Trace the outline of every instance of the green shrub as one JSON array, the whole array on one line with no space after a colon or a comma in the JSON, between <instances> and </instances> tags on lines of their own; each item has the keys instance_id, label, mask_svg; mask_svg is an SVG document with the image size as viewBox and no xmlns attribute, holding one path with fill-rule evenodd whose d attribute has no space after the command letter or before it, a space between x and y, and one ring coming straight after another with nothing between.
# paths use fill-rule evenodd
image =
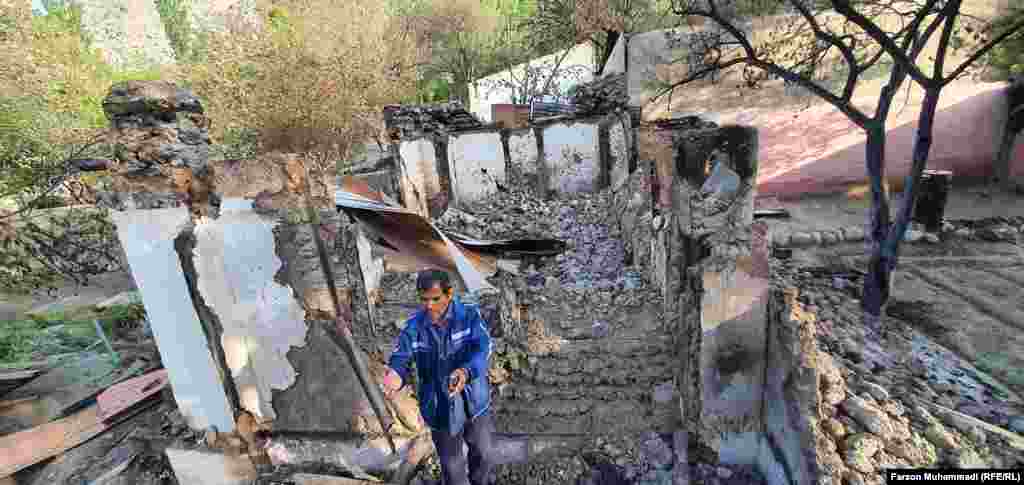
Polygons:
<instances>
[{"instance_id":1,"label":"green shrub","mask_svg":"<svg viewBox=\"0 0 1024 485\"><path fill-rule=\"evenodd\" d=\"M205 59L207 43L206 33L194 31L191 22L191 8L188 0L157 0L157 8L178 62L200 62Z\"/></svg>"}]
</instances>

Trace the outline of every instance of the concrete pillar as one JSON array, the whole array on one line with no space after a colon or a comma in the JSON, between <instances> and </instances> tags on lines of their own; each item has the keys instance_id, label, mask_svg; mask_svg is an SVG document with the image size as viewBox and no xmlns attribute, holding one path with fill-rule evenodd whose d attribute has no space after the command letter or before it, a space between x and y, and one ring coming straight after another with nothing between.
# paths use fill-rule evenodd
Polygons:
<instances>
[{"instance_id":1,"label":"concrete pillar","mask_svg":"<svg viewBox=\"0 0 1024 485\"><path fill-rule=\"evenodd\" d=\"M769 284L766 230L752 226L757 164L757 132L753 128L728 126L715 129L702 129L659 135L671 139L671 164L657 157L661 174L671 173L670 210L663 214L673 233L668 248L666 313L680 359L675 381L681 390L680 411L686 431L696 434L698 440L718 452L724 462L752 463L759 441L765 360L767 305Z\"/></svg>"},{"instance_id":2,"label":"concrete pillar","mask_svg":"<svg viewBox=\"0 0 1024 485\"><path fill-rule=\"evenodd\" d=\"M119 211L114 217L161 351L181 408L195 415L194 427L216 426L222 431L230 430L237 414L245 411L280 431L372 431L376 423L347 358L328 336L324 325L334 325L337 316L321 267L306 207L311 202L322 223L317 230L332 254L343 313L337 320L351 328L360 344L368 345L370 316L354 225L336 213L334 176L291 154L271 154L251 160L208 162L206 126L198 100L188 92L164 82L130 82L114 87L104 104L113 125L121 162L114 176L118 193L111 197ZM372 372L383 372L382 366L371 366Z\"/></svg>"}]
</instances>

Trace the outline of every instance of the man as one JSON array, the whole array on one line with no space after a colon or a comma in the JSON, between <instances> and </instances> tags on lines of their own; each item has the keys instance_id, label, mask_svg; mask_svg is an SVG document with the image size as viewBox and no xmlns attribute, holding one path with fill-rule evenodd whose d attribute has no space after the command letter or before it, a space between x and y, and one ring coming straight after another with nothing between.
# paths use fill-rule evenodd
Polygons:
<instances>
[{"instance_id":1,"label":"man","mask_svg":"<svg viewBox=\"0 0 1024 485\"><path fill-rule=\"evenodd\" d=\"M434 443L437 449L444 485L488 485L491 468L492 425L489 411L490 397L488 373L491 344L486 322L482 318L476 306L464 304L454 297L449 275L443 271L431 270L418 274L417 288L423 307L409 318L397 341L389 362L389 369L382 384L387 395L391 395L407 384L410 376L409 364L415 359L418 377L417 394L422 416L431 429ZM468 445L468 470L463 448L463 441Z\"/></svg>"}]
</instances>

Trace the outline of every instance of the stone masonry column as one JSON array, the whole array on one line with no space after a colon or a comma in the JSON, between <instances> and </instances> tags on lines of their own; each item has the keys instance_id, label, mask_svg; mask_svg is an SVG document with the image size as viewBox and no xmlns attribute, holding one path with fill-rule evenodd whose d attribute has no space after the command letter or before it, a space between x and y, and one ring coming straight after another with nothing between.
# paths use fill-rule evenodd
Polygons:
<instances>
[{"instance_id":1,"label":"stone masonry column","mask_svg":"<svg viewBox=\"0 0 1024 485\"><path fill-rule=\"evenodd\" d=\"M115 86L104 103L118 144L118 162L114 170L116 193L107 198L119 210L114 217L178 400L184 413L196 416L192 427L217 426L220 431L230 431L238 414L250 413L263 427L286 431L329 431L367 433L380 429L347 358L329 337L324 325L347 324L363 348L369 348L369 314L354 225L335 211L333 174L292 154L270 154L251 160L207 162L208 139L201 106L193 95L166 82L130 82ZM311 225L306 213L307 191L322 224L316 229L332 253L343 314L338 318L321 268ZM371 373L378 377L384 364L370 364Z\"/></svg>"},{"instance_id":2,"label":"stone masonry column","mask_svg":"<svg viewBox=\"0 0 1024 485\"><path fill-rule=\"evenodd\" d=\"M757 165L757 131L750 127L727 126L682 130L672 135L672 162L670 168L659 162L659 176L670 175L670 209L663 214L672 233L668 245L666 317L680 359L675 379L680 392L680 410L684 431L715 451L724 463L755 463L760 441L769 279L766 228L752 225Z\"/></svg>"},{"instance_id":3,"label":"stone masonry column","mask_svg":"<svg viewBox=\"0 0 1024 485\"><path fill-rule=\"evenodd\" d=\"M234 428L239 399L218 338L216 323L202 321L193 304L193 288L185 277L178 251L178 236L193 224L194 219L207 216L218 204L210 194L211 171L207 163L209 149L208 122L197 97L168 83L157 82L129 82L114 85L102 105L111 124L109 138L117 150L110 192L99 195L100 203L109 207L135 281L138 287L179 408L192 428L203 429L213 426L225 433Z\"/></svg>"}]
</instances>

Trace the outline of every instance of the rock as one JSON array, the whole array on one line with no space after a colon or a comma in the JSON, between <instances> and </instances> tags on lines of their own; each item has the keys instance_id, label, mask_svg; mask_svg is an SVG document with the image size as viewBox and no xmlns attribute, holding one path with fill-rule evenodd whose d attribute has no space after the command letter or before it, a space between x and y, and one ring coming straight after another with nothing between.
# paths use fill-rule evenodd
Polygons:
<instances>
[{"instance_id":1,"label":"rock","mask_svg":"<svg viewBox=\"0 0 1024 485\"><path fill-rule=\"evenodd\" d=\"M826 231L822 233L822 240L824 244L829 245L833 245L839 243L841 240L841 235L837 235L834 231Z\"/></svg>"},{"instance_id":2,"label":"rock","mask_svg":"<svg viewBox=\"0 0 1024 485\"><path fill-rule=\"evenodd\" d=\"M889 399L889 394L887 390L881 386L877 384L869 382L864 382L863 386L872 397L879 401L884 401Z\"/></svg>"},{"instance_id":3,"label":"rock","mask_svg":"<svg viewBox=\"0 0 1024 485\"><path fill-rule=\"evenodd\" d=\"M881 409L886 412L892 416L901 417L905 415L906 411L903 405L900 401L894 400L890 400L885 402L881 405Z\"/></svg>"},{"instance_id":4,"label":"rock","mask_svg":"<svg viewBox=\"0 0 1024 485\"><path fill-rule=\"evenodd\" d=\"M953 467L960 469L969 469L988 468L989 466L976 450L970 447L964 447L957 451L955 457L952 461Z\"/></svg>"},{"instance_id":5,"label":"rock","mask_svg":"<svg viewBox=\"0 0 1024 485\"><path fill-rule=\"evenodd\" d=\"M865 240L865 232L863 228L857 227L853 227L851 228L846 228L842 229L843 236L844 240L851 242L857 242Z\"/></svg>"},{"instance_id":6,"label":"rock","mask_svg":"<svg viewBox=\"0 0 1024 485\"><path fill-rule=\"evenodd\" d=\"M665 382L655 387L653 394L653 401L659 404L666 404L671 402L675 394L674 384L671 382Z\"/></svg>"},{"instance_id":7,"label":"rock","mask_svg":"<svg viewBox=\"0 0 1024 485\"><path fill-rule=\"evenodd\" d=\"M932 233L925 233L923 238L924 242L931 244L939 244L941 241L940 237L936 234Z\"/></svg>"},{"instance_id":8,"label":"rock","mask_svg":"<svg viewBox=\"0 0 1024 485\"><path fill-rule=\"evenodd\" d=\"M820 384L823 400L827 405L835 406L842 402L846 397L846 385L844 380L832 357L824 353L820 353L818 363Z\"/></svg>"},{"instance_id":9,"label":"rock","mask_svg":"<svg viewBox=\"0 0 1024 485\"><path fill-rule=\"evenodd\" d=\"M848 436L844 442L844 447L845 463L852 468L863 473L871 473L875 471L875 465L871 459L883 446L882 440L875 436L865 433L860 433Z\"/></svg>"},{"instance_id":10,"label":"rock","mask_svg":"<svg viewBox=\"0 0 1024 485\"><path fill-rule=\"evenodd\" d=\"M926 428L924 433L926 438L938 448L941 449L953 450L959 447L955 437L941 424L937 421L932 421Z\"/></svg>"},{"instance_id":11,"label":"rock","mask_svg":"<svg viewBox=\"0 0 1024 485\"><path fill-rule=\"evenodd\" d=\"M977 234L981 239L992 242L1016 242L1016 231L1012 228L1008 226L990 226L978 230Z\"/></svg>"},{"instance_id":12,"label":"rock","mask_svg":"<svg viewBox=\"0 0 1024 485\"><path fill-rule=\"evenodd\" d=\"M661 468L667 467L674 463L675 457L671 448L657 433L648 433L640 447L640 451L645 460L655 466Z\"/></svg>"},{"instance_id":13,"label":"rock","mask_svg":"<svg viewBox=\"0 0 1024 485\"><path fill-rule=\"evenodd\" d=\"M1018 416L1016 417L1010 418L1007 426L1009 430L1020 434L1024 434L1024 416Z\"/></svg>"},{"instance_id":14,"label":"rock","mask_svg":"<svg viewBox=\"0 0 1024 485\"><path fill-rule=\"evenodd\" d=\"M834 418L830 418L824 422L824 427L825 429L831 437L837 440L844 438L847 434L846 426L840 421Z\"/></svg>"},{"instance_id":15,"label":"rock","mask_svg":"<svg viewBox=\"0 0 1024 485\"><path fill-rule=\"evenodd\" d=\"M791 234L789 242L791 246L798 247L804 247L811 246L814 242L813 236L811 234L804 232L796 232Z\"/></svg>"},{"instance_id":16,"label":"rock","mask_svg":"<svg viewBox=\"0 0 1024 485\"><path fill-rule=\"evenodd\" d=\"M843 483L846 485L866 485L862 475L856 471L850 470L846 470L843 475Z\"/></svg>"},{"instance_id":17,"label":"rock","mask_svg":"<svg viewBox=\"0 0 1024 485\"><path fill-rule=\"evenodd\" d=\"M956 429L977 443L984 443L986 440L986 435L980 428L960 414L955 412L948 412L943 414L942 418L944 423Z\"/></svg>"},{"instance_id":18,"label":"rock","mask_svg":"<svg viewBox=\"0 0 1024 485\"><path fill-rule=\"evenodd\" d=\"M973 235L971 230L966 228L961 228L954 231L954 236L959 238L966 239L970 239Z\"/></svg>"},{"instance_id":19,"label":"rock","mask_svg":"<svg viewBox=\"0 0 1024 485\"><path fill-rule=\"evenodd\" d=\"M716 470L718 477L724 480L727 480L733 476L733 471L728 468L720 466Z\"/></svg>"},{"instance_id":20,"label":"rock","mask_svg":"<svg viewBox=\"0 0 1024 485\"><path fill-rule=\"evenodd\" d=\"M165 452L174 471L179 483L184 483L200 485L207 484L229 485L234 484L247 484L252 482L258 475L251 461L247 458L236 456L231 456L220 453L213 453L167 448Z\"/></svg>"},{"instance_id":21,"label":"rock","mask_svg":"<svg viewBox=\"0 0 1024 485\"><path fill-rule=\"evenodd\" d=\"M787 247L791 245L791 240L789 235L784 233L773 233L771 237L772 243L774 246L781 247Z\"/></svg>"},{"instance_id":22,"label":"rock","mask_svg":"<svg viewBox=\"0 0 1024 485\"><path fill-rule=\"evenodd\" d=\"M876 407L860 397L850 394L842 404L843 410L869 431L885 440L893 436L893 428L886 413Z\"/></svg>"},{"instance_id":23,"label":"rock","mask_svg":"<svg viewBox=\"0 0 1024 485\"><path fill-rule=\"evenodd\" d=\"M904 459L913 465L919 467L927 467L936 463L937 459L937 453L934 445L916 433L911 433L909 439L902 439L890 440L886 442L885 450L890 454Z\"/></svg>"},{"instance_id":24,"label":"rock","mask_svg":"<svg viewBox=\"0 0 1024 485\"><path fill-rule=\"evenodd\" d=\"M904 236L904 241L906 242L915 243L919 241L924 237L924 233L922 231L914 230L907 230Z\"/></svg>"}]
</instances>

